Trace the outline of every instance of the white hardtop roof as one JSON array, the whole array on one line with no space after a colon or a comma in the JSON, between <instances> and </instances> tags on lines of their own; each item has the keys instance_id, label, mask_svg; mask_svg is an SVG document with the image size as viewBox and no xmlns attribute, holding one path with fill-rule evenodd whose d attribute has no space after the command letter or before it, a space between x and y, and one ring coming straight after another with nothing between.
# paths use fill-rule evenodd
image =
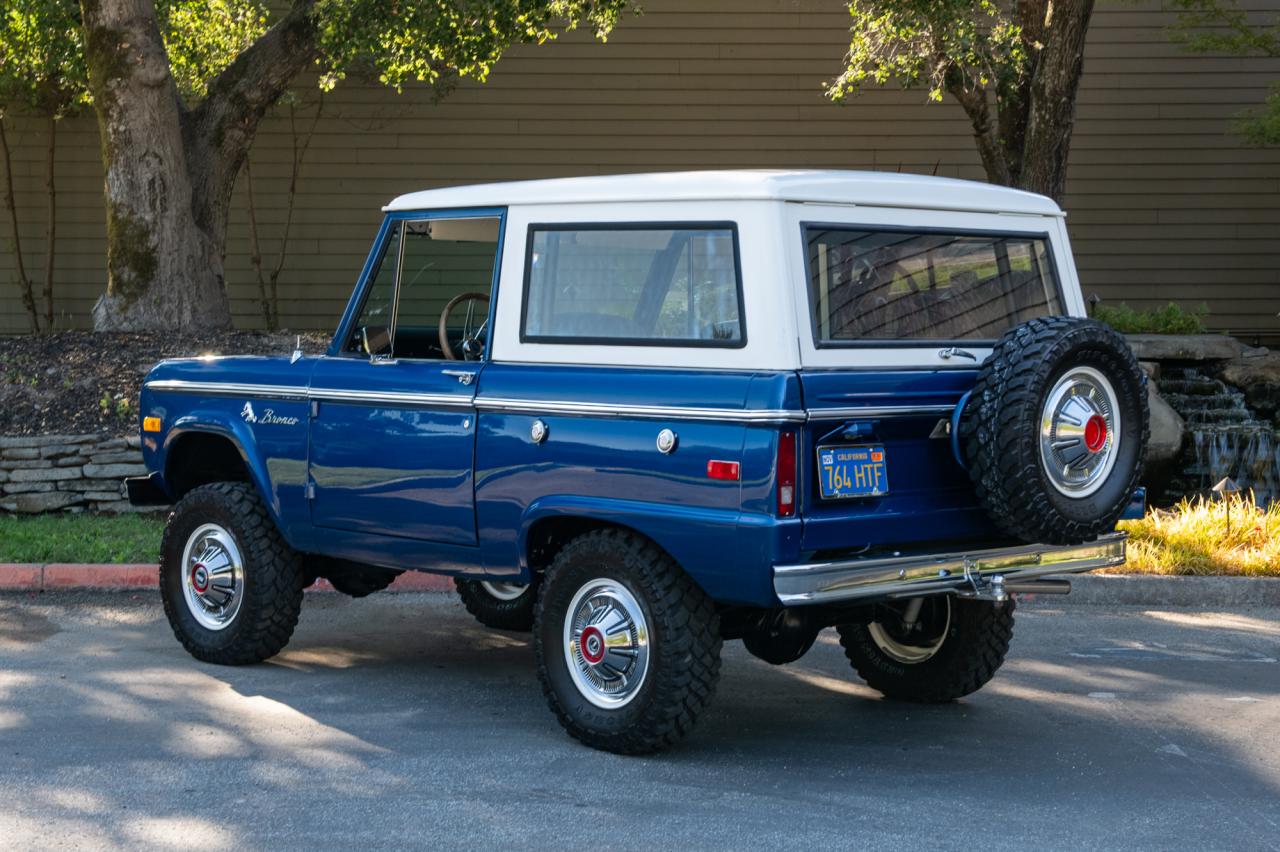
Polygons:
<instances>
[{"instance_id":1,"label":"white hardtop roof","mask_svg":"<svg viewBox=\"0 0 1280 852\"><path fill-rule=\"evenodd\" d=\"M630 202L767 200L1058 216L1064 215L1055 202L1042 195L979 182L892 172L817 170L719 170L580 177L468 185L415 192L398 197L383 209L387 211L402 211L588 203Z\"/></svg>"}]
</instances>

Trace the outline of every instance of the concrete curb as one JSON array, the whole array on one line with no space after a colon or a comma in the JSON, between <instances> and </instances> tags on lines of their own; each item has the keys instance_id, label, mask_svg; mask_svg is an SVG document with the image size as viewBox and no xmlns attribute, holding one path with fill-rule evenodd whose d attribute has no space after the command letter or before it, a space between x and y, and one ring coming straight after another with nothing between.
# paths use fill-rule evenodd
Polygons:
<instances>
[{"instance_id":1,"label":"concrete curb","mask_svg":"<svg viewBox=\"0 0 1280 852\"><path fill-rule=\"evenodd\" d=\"M136 590L155 588L157 581L158 566L154 564L0 564L0 591L17 591L34 592L81 589ZM394 592L435 592L452 591L454 587L452 577L413 572L405 572L388 589ZM333 592L333 588L327 581L319 580L307 592Z\"/></svg>"},{"instance_id":2,"label":"concrete curb","mask_svg":"<svg viewBox=\"0 0 1280 852\"><path fill-rule=\"evenodd\" d=\"M1036 596L1026 601L1038 606L1093 605L1195 608L1202 609L1259 606L1280 607L1280 579L1239 577L1180 577L1114 574L1110 575L1080 575L1071 577L1072 593L1065 596ZM0 590L33 592L84 589L140 590L155 587L158 567L154 564L106 565L78 564L0 564ZM388 589L393 592L444 592L453 590L452 577L406 571ZM316 592L334 591L326 581L321 580L307 590Z\"/></svg>"}]
</instances>

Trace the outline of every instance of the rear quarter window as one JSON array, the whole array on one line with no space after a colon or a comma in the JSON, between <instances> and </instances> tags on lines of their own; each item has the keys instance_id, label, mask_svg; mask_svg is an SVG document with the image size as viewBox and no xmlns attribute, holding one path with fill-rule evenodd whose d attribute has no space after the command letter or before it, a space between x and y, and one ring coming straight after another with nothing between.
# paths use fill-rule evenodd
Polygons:
<instances>
[{"instance_id":1,"label":"rear quarter window","mask_svg":"<svg viewBox=\"0 0 1280 852\"><path fill-rule=\"evenodd\" d=\"M649 223L609 225L531 225L526 263L521 340L531 342L740 347L745 343L737 230L731 223L683 224Z\"/></svg>"},{"instance_id":2,"label":"rear quarter window","mask_svg":"<svg viewBox=\"0 0 1280 852\"><path fill-rule=\"evenodd\" d=\"M816 345L836 346L887 340L971 341L994 340L1010 328L1034 317L1062 314L1060 291L1046 235L951 233L863 228L852 226L805 225L803 231L807 255L808 290Z\"/></svg>"}]
</instances>

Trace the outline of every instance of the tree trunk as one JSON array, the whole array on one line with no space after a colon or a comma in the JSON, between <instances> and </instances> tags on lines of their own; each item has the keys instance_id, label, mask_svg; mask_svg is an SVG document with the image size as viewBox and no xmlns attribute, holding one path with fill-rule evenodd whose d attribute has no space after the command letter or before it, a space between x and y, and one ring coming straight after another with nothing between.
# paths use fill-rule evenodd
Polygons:
<instances>
[{"instance_id":1,"label":"tree trunk","mask_svg":"<svg viewBox=\"0 0 1280 852\"><path fill-rule=\"evenodd\" d=\"M45 330L52 333L54 325L54 314L53 301L56 235L56 201L55 176L57 119L51 116L48 123L49 136L47 150L46 186L48 213L46 232L46 241L44 295Z\"/></svg>"},{"instance_id":2,"label":"tree trunk","mask_svg":"<svg viewBox=\"0 0 1280 852\"><path fill-rule=\"evenodd\" d=\"M173 330L192 332L231 327L231 316L224 286L223 262L227 219L235 181L263 115L316 56L316 32L311 16L316 0L295 0L283 18L236 58L209 86L209 93L197 109L188 110L179 98L157 22L153 0L81 0L89 81L99 124L104 166L108 246L108 289L93 310L96 330Z\"/></svg>"},{"instance_id":3,"label":"tree trunk","mask_svg":"<svg viewBox=\"0 0 1280 852\"><path fill-rule=\"evenodd\" d=\"M1064 194L1070 142L1074 125L1076 99L1083 68L1084 45L1095 0L1058 0L1053 7L1053 18L1046 29L1044 43L1031 81L1020 170L1015 186L1046 195L1061 204Z\"/></svg>"},{"instance_id":4,"label":"tree trunk","mask_svg":"<svg viewBox=\"0 0 1280 852\"><path fill-rule=\"evenodd\" d=\"M39 331L38 318L31 279L27 275L24 263L17 207L14 189L11 153L4 121L4 116L0 113L0 152L3 156L6 180L5 189L5 203L9 213L11 225L11 239L15 260L15 269L24 307L28 313L33 333Z\"/></svg>"},{"instance_id":5,"label":"tree trunk","mask_svg":"<svg viewBox=\"0 0 1280 852\"><path fill-rule=\"evenodd\" d=\"M158 26L152 0L85 0L82 4L89 80L99 125L105 172L108 287L92 311L96 330L168 330L189 331L228 328L232 322L223 286L221 247L195 223L187 156L181 131L183 112Z\"/></svg>"}]
</instances>

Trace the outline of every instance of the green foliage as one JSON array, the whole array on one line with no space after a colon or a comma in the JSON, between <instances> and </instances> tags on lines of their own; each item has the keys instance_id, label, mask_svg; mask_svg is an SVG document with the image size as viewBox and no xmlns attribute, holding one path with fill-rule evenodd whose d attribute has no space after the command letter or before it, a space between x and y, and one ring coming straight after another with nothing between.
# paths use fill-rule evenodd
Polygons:
<instances>
[{"instance_id":1,"label":"green foliage","mask_svg":"<svg viewBox=\"0 0 1280 852\"><path fill-rule=\"evenodd\" d=\"M455 75L484 81L504 51L514 43L542 43L554 38L559 27L570 29L586 22L603 41L627 6L625 0L377 0L320 0L315 13L319 26L321 85L327 91L352 70L368 73L399 92L410 80L441 87Z\"/></svg>"},{"instance_id":2,"label":"green foliage","mask_svg":"<svg viewBox=\"0 0 1280 852\"><path fill-rule=\"evenodd\" d=\"M77 111L89 103L86 67L84 63L79 3L75 0L6 0L0 15L0 114L13 107L25 108L42 116L59 118Z\"/></svg>"},{"instance_id":3,"label":"green foliage","mask_svg":"<svg viewBox=\"0 0 1280 852\"><path fill-rule=\"evenodd\" d=\"M156 0L156 11L170 61L171 70L179 91L189 104L204 98L211 81L243 51L268 29L269 11L266 3L255 0Z\"/></svg>"},{"instance_id":4,"label":"green foliage","mask_svg":"<svg viewBox=\"0 0 1280 852\"><path fill-rule=\"evenodd\" d=\"M930 100L940 101L945 90L954 86L973 91L994 85L1001 88L1017 83L1029 70L1029 59L1020 28L1005 5L991 0L851 0L847 7L852 18L850 47L845 59L846 70L826 87L828 96L838 101L860 90L866 84L884 85L894 81L907 88L927 85Z\"/></svg>"},{"instance_id":5,"label":"green foliage","mask_svg":"<svg viewBox=\"0 0 1280 852\"><path fill-rule=\"evenodd\" d=\"M1116 306L1098 304L1093 312L1093 318L1109 325L1117 331L1127 334L1198 334L1207 331L1203 320L1208 314L1207 305L1202 304L1189 311L1172 301L1163 307L1138 312L1123 302Z\"/></svg>"},{"instance_id":6,"label":"green foliage","mask_svg":"<svg viewBox=\"0 0 1280 852\"><path fill-rule=\"evenodd\" d=\"M1180 11L1178 22L1171 30L1172 39L1189 51L1199 53L1217 53L1243 57L1252 56L1280 58L1280 14L1274 14L1265 22L1251 22L1248 14L1238 5L1237 0L1173 0L1173 6ZM1259 108L1241 113L1231 129L1249 144L1257 146L1280 146L1280 83L1272 85L1270 91Z\"/></svg>"},{"instance_id":7,"label":"green foliage","mask_svg":"<svg viewBox=\"0 0 1280 852\"><path fill-rule=\"evenodd\" d=\"M157 561L164 521L162 516L126 514L121 515L55 514L26 517L0 514L0 563L148 563Z\"/></svg>"}]
</instances>

